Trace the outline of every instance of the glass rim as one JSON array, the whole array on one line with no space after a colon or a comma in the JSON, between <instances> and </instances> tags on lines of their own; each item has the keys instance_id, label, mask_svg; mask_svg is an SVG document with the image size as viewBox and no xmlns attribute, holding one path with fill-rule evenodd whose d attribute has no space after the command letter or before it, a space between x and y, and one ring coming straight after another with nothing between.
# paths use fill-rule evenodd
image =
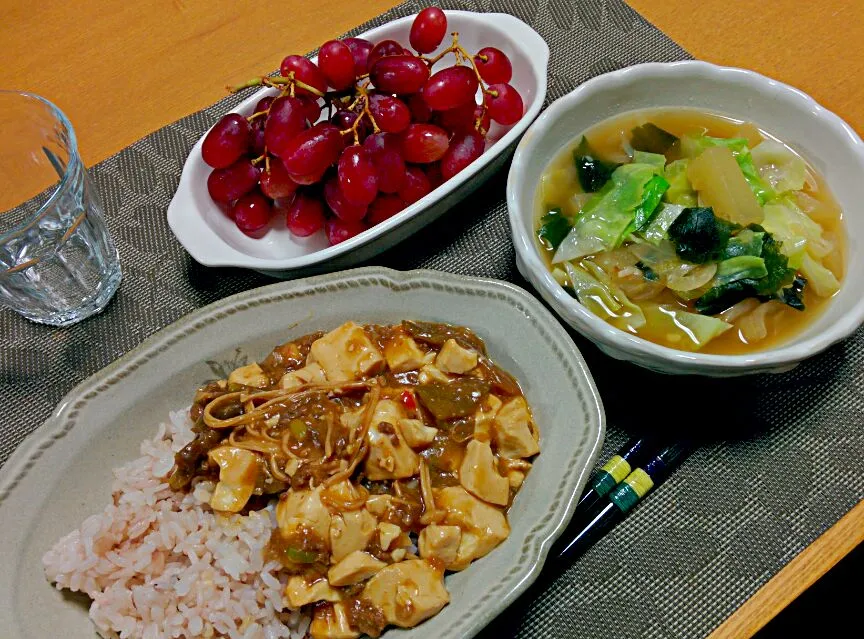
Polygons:
<instances>
[{"instance_id":1,"label":"glass rim","mask_svg":"<svg viewBox=\"0 0 864 639\"><path fill-rule=\"evenodd\" d=\"M0 243L4 242L27 228L37 220L54 204L66 187L72 174L79 170L79 166L83 166L78 150L76 134L70 121L63 111L51 101L35 93L20 90L0 89L0 97L9 96L17 96L38 101L47 107L64 128L69 140L70 147L69 160L66 165L63 175L51 194L33 214L17 225L4 232L0 232Z\"/></svg>"}]
</instances>

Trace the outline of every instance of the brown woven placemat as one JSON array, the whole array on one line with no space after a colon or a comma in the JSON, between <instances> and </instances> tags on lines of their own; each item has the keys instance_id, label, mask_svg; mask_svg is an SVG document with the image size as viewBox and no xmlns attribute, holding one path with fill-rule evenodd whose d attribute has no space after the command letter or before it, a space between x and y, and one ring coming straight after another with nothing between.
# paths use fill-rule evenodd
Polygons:
<instances>
[{"instance_id":1,"label":"brown woven placemat","mask_svg":"<svg viewBox=\"0 0 864 639\"><path fill-rule=\"evenodd\" d=\"M864 330L786 375L725 382L658 376L609 359L575 335L597 380L609 416L606 456L630 434L671 425L700 440L700 447L667 482L555 582L531 590L485 631L484 637L556 638L697 637L706 635L800 551L864 497ZM40 425L67 391L162 327L200 306L271 281L249 271L203 268L192 261L172 236L164 215L190 148L215 119L242 98L237 95L155 132L91 169L107 210L108 224L120 250L125 280L105 313L70 328L53 329L29 323L7 309L0 309L0 395L5 417L0 436L0 464L26 435ZM548 42L551 50L548 103L592 76L638 62L683 60L690 56L620 0L479 0L441 3L447 8L509 12L534 26ZM504 198L506 170L422 234L422 242L411 241L377 258L374 262L401 269L422 267L522 282L516 273ZM421 3L411 0L354 31L360 31L418 10Z\"/></svg>"}]
</instances>

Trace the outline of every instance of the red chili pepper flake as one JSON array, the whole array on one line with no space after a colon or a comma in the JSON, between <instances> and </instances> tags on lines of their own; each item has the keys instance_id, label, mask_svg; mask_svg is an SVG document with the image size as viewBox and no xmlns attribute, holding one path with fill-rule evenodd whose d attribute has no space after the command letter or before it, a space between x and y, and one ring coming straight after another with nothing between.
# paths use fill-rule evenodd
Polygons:
<instances>
[{"instance_id":1,"label":"red chili pepper flake","mask_svg":"<svg viewBox=\"0 0 864 639\"><path fill-rule=\"evenodd\" d=\"M404 390L401 394L400 399L403 404L407 409L411 411L416 410L417 407L415 398L413 393L408 390Z\"/></svg>"}]
</instances>

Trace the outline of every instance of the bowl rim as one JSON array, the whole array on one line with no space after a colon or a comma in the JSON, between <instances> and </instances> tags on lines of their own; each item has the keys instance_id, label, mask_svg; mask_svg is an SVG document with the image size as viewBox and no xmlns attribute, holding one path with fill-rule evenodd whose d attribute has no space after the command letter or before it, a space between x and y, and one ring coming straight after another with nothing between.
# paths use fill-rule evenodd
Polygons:
<instances>
[{"instance_id":1,"label":"bowl rim","mask_svg":"<svg viewBox=\"0 0 864 639\"><path fill-rule=\"evenodd\" d=\"M206 221L202 215L189 211L191 195L196 186L192 184L191 174L196 162L200 162L200 149L209 129L196 141L184 163L178 185L167 210L167 219L172 232L183 247L196 261L205 266L230 266L272 271L292 271L330 262L379 239L396 228L423 214L431 206L447 197L460 188L514 144L540 112L545 102L549 53L548 45L540 34L528 24L516 17L506 13L486 13L458 10L446 10L445 15L479 23L489 24L514 34L513 42L527 61L537 80L537 88L534 99L529 103L523 117L476 160L458 174L394 216L339 244L292 257L275 259L248 254L227 243ZM355 36L373 39L380 38L382 33L398 25L410 24L416 14L389 21ZM265 87L253 93L225 113L238 112L250 107L261 98L272 93L272 89ZM310 58L317 62L317 55Z\"/></svg>"},{"instance_id":2,"label":"bowl rim","mask_svg":"<svg viewBox=\"0 0 864 639\"><path fill-rule=\"evenodd\" d=\"M689 74L706 76L724 83L733 83L750 90L782 98L794 108L809 111L819 125L832 129L845 140L850 150L864 165L864 142L848 123L801 90L752 70L718 65L702 61L689 60L667 63L643 63L596 76L555 101L534 121L516 149L507 182L507 200L511 234L518 257L538 283L566 312L559 314L581 332L606 344L641 359L664 360L692 369L715 370L743 370L757 367L761 369L796 362L818 353L849 336L864 323L864 296L826 331L801 341L747 354L724 355L682 351L657 344L617 328L595 315L565 292L542 261L533 238L522 231L521 222L525 215L518 202L525 188L520 175L539 139L547 133L546 128L562 114L578 107L581 102L607 90L660 77L666 78ZM849 273L845 274L843 285L849 286Z\"/></svg>"}]
</instances>

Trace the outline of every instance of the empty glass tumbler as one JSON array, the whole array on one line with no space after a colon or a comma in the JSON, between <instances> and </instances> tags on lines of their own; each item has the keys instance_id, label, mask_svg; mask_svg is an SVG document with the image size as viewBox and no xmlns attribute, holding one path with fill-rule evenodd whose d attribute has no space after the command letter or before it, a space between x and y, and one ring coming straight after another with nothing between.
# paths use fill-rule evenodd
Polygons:
<instances>
[{"instance_id":1,"label":"empty glass tumbler","mask_svg":"<svg viewBox=\"0 0 864 639\"><path fill-rule=\"evenodd\" d=\"M32 321L57 326L69 325L101 311L115 293L122 277L117 251L108 233L98 195L88 178L77 148L75 134L69 121L57 107L38 95L0 90L0 302Z\"/></svg>"}]
</instances>

